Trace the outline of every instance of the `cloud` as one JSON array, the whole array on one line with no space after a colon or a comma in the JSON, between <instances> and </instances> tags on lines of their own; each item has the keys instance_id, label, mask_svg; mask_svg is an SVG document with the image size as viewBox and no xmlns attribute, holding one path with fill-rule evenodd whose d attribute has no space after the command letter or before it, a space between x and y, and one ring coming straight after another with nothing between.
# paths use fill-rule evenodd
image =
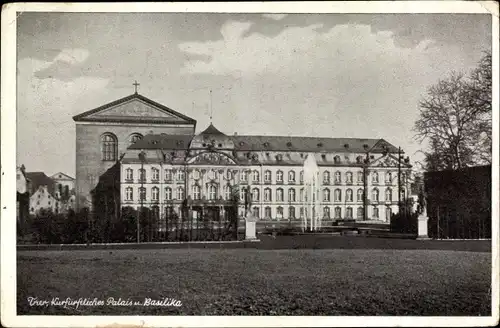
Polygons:
<instances>
[{"instance_id":1,"label":"cloud","mask_svg":"<svg viewBox=\"0 0 500 328\"><path fill-rule=\"evenodd\" d=\"M88 50L84 49L63 49L56 57L53 61L61 61L66 62L72 64L78 64L83 62L88 58L89 54Z\"/></svg>"},{"instance_id":2,"label":"cloud","mask_svg":"<svg viewBox=\"0 0 500 328\"><path fill-rule=\"evenodd\" d=\"M262 15L263 17L278 21L284 19L289 14L282 14L276 13L277 14L267 13Z\"/></svg>"}]
</instances>

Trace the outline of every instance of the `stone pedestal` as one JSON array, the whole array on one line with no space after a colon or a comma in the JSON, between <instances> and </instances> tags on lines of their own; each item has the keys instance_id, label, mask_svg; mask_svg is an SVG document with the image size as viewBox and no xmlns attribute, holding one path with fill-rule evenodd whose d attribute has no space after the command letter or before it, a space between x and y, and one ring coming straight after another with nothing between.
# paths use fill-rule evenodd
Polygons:
<instances>
[{"instance_id":1,"label":"stone pedestal","mask_svg":"<svg viewBox=\"0 0 500 328\"><path fill-rule=\"evenodd\" d=\"M418 235L417 239L419 240L423 240L430 239L428 236L428 217L425 215L420 215L418 218Z\"/></svg>"},{"instance_id":2,"label":"stone pedestal","mask_svg":"<svg viewBox=\"0 0 500 328\"><path fill-rule=\"evenodd\" d=\"M257 218L256 218L249 212L245 213L247 214L245 218L245 240L248 241L257 240L256 235L256 224Z\"/></svg>"}]
</instances>

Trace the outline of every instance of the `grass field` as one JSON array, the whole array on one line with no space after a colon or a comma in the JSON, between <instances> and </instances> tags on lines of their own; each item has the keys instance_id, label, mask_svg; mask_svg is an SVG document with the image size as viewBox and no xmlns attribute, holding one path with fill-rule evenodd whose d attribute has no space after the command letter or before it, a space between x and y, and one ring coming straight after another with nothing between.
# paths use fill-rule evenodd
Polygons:
<instances>
[{"instance_id":1,"label":"grass field","mask_svg":"<svg viewBox=\"0 0 500 328\"><path fill-rule=\"evenodd\" d=\"M29 251L18 251L17 277L18 281L18 314L33 314L96 315L103 314L128 315L385 315L490 315L491 253L442 250L344 249L298 249L276 250L252 249L142 249L136 250ZM182 307L140 306L115 306L81 307L77 310L51 306L45 307L29 306L27 300L29 296L47 300L57 297L62 299L95 298L106 300L110 297L134 300L173 298L182 302Z\"/></svg>"}]
</instances>

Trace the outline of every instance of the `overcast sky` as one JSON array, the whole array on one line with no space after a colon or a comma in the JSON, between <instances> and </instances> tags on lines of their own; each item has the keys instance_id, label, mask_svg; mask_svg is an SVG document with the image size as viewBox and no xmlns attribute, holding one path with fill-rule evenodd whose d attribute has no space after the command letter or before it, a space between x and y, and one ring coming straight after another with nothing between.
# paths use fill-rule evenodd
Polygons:
<instances>
[{"instance_id":1,"label":"overcast sky","mask_svg":"<svg viewBox=\"0 0 500 328\"><path fill-rule=\"evenodd\" d=\"M396 146L401 146L412 159L422 158L416 152L422 147L412 140L412 126L418 115L418 101L428 87L452 71L468 71L475 67L483 51L491 49L491 21L489 16L477 15L301 14L279 15L245 14L162 14L25 13L18 17L17 146L19 164L24 164L28 171L43 171L49 175L61 171L75 177L75 126L72 116L133 93L132 83L136 80L140 83L139 93L197 120L198 132L209 124L209 88L213 89L212 104L214 125L224 133L336 137L383 138Z\"/></svg>"}]
</instances>

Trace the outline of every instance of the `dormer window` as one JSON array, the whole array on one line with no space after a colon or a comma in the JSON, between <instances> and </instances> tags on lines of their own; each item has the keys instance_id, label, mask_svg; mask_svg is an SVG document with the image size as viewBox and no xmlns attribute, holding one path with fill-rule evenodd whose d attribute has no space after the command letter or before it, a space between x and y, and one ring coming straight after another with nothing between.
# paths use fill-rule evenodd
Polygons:
<instances>
[{"instance_id":1,"label":"dormer window","mask_svg":"<svg viewBox=\"0 0 500 328\"><path fill-rule=\"evenodd\" d=\"M340 156L339 157L338 155L334 157L334 163L336 164L340 164L341 161Z\"/></svg>"},{"instance_id":2,"label":"dormer window","mask_svg":"<svg viewBox=\"0 0 500 328\"><path fill-rule=\"evenodd\" d=\"M349 149L349 144L345 143L347 144L344 144L344 148L347 149Z\"/></svg>"},{"instance_id":3,"label":"dormer window","mask_svg":"<svg viewBox=\"0 0 500 328\"><path fill-rule=\"evenodd\" d=\"M265 148L269 147L269 142L264 142L263 146L264 144L264 147L267 147Z\"/></svg>"},{"instance_id":4,"label":"dormer window","mask_svg":"<svg viewBox=\"0 0 500 328\"><path fill-rule=\"evenodd\" d=\"M241 141L239 144L241 146L245 145L243 144L245 143Z\"/></svg>"},{"instance_id":5,"label":"dormer window","mask_svg":"<svg viewBox=\"0 0 500 328\"><path fill-rule=\"evenodd\" d=\"M323 147L323 142L322 144L321 142L317 144L318 149L319 148Z\"/></svg>"},{"instance_id":6,"label":"dormer window","mask_svg":"<svg viewBox=\"0 0 500 328\"><path fill-rule=\"evenodd\" d=\"M292 143L291 142L287 142L287 147L290 147L288 148L292 147Z\"/></svg>"},{"instance_id":7,"label":"dormer window","mask_svg":"<svg viewBox=\"0 0 500 328\"><path fill-rule=\"evenodd\" d=\"M325 160L326 160L326 154L321 154L322 159Z\"/></svg>"},{"instance_id":8,"label":"dormer window","mask_svg":"<svg viewBox=\"0 0 500 328\"><path fill-rule=\"evenodd\" d=\"M282 161L283 159L283 158L282 154L280 154L276 155L277 162L278 161Z\"/></svg>"}]
</instances>

